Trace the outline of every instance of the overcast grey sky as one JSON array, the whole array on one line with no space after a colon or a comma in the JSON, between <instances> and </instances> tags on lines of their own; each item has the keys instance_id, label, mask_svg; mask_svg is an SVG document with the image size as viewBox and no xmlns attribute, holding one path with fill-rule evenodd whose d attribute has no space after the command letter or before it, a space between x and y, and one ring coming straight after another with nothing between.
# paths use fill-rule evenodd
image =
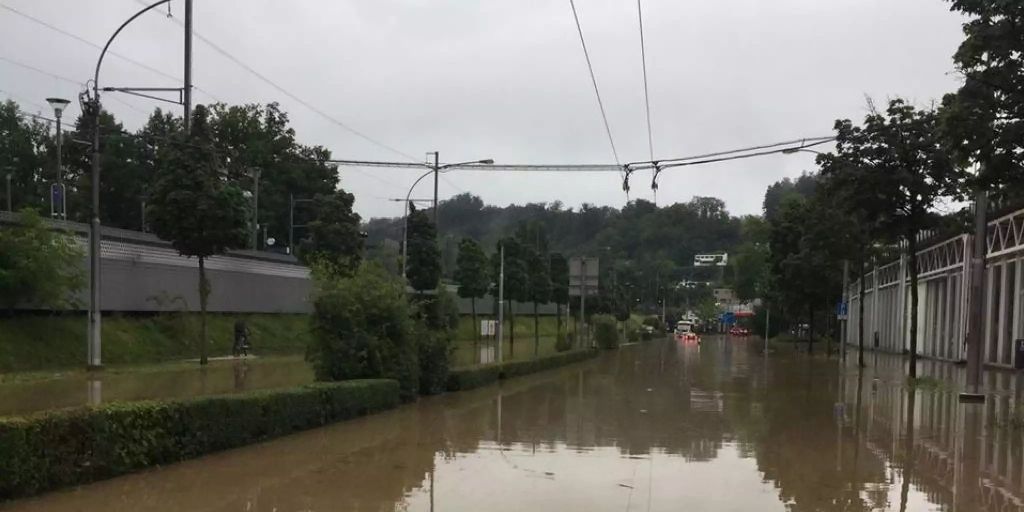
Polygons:
<instances>
[{"instance_id":1,"label":"overcast grey sky","mask_svg":"<svg viewBox=\"0 0 1024 512\"><path fill-rule=\"evenodd\" d=\"M614 163L567 0L526 1L520 0L195 0L195 30L299 97L376 140L418 158L436 149L444 162L491 158L500 163ZM940 0L643 0L655 156L668 158L829 133L836 117L862 118L867 94L880 102L897 94L923 106L958 86L950 58L961 40L960 19ZM636 2L630 0L576 0L577 7L621 161L648 159ZM402 160L401 156L364 141L286 97L196 39L194 63L195 84L222 101L234 103L279 101L288 113L301 142L328 146L337 158ZM469 190L491 204L561 201L570 207L589 202L620 207L626 201L617 174L450 173L439 186L442 198ZM814 168L812 154L759 158L667 172L661 180L658 204L689 200L694 194L721 197L735 214L759 213L765 188L773 181ZM90 77L99 51L0 8L0 56L83 81ZM5 5L100 44L141 5L134 0L0 0ZM183 30L161 11L138 20L115 41L113 50L180 78ZM385 198L403 197L419 171L342 168L342 186L355 194L357 210L365 217L401 215L402 206ZM11 97L34 111L52 94L74 99L80 87L0 61L0 97ZM177 86L164 77L116 58L106 59L100 85ZM104 105L133 129L141 125L154 102L106 94ZM649 175L634 177L632 197L651 198ZM412 196L429 197L427 179ZM170 11L180 18L184 2L175 0ZM214 101L206 93L196 92L197 102Z\"/></svg>"}]
</instances>

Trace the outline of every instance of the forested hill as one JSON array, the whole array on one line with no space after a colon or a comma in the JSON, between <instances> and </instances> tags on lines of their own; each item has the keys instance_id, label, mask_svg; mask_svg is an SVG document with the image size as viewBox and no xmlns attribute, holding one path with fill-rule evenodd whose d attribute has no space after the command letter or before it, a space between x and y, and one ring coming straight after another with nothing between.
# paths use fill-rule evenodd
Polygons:
<instances>
[{"instance_id":1,"label":"forested hill","mask_svg":"<svg viewBox=\"0 0 1024 512\"><path fill-rule=\"evenodd\" d=\"M696 197L689 202L659 207L645 200L632 201L622 209L584 205L579 208L566 208L560 203L535 203L502 207L485 205L480 198L466 193L441 202L439 209L440 244L445 258L445 272L450 273L453 268L456 249L461 238L470 237L477 240L489 251L501 237L512 235L524 226L532 230L539 228L539 235L546 239L548 250L570 256L580 255L609 256L618 261L625 261L646 271L654 270L671 278L688 276L682 270L692 265L694 254L732 250L741 243L741 219L730 215L720 199L708 197ZM388 246L393 251L399 245L384 240L402 241L403 218L375 218L366 223L369 246L383 253Z\"/></svg>"}]
</instances>

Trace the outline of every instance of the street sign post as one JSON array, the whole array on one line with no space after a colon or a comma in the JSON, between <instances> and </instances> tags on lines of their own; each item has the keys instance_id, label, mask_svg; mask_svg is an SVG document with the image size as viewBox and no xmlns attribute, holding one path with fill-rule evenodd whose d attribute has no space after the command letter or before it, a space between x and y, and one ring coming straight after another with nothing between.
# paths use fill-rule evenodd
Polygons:
<instances>
[{"instance_id":1,"label":"street sign post","mask_svg":"<svg viewBox=\"0 0 1024 512\"><path fill-rule=\"evenodd\" d=\"M582 325L580 341L582 346L587 346L589 339L589 329L587 328L585 304L587 295L595 295L599 287L599 259L594 257L572 257L569 261L569 288L570 296L580 296L580 316Z\"/></svg>"},{"instance_id":2,"label":"street sign post","mask_svg":"<svg viewBox=\"0 0 1024 512\"><path fill-rule=\"evenodd\" d=\"M838 320L848 320L848 303L846 301L837 303L836 308L836 316Z\"/></svg>"}]
</instances>

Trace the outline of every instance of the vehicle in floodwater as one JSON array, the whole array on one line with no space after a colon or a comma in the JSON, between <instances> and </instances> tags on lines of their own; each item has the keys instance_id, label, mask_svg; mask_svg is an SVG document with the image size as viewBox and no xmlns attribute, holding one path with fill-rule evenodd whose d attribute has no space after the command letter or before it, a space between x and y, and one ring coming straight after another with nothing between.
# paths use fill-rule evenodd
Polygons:
<instances>
[{"instance_id":1,"label":"vehicle in floodwater","mask_svg":"<svg viewBox=\"0 0 1024 512\"><path fill-rule=\"evenodd\" d=\"M681 320L676 323L675 334L680 341L691 343L700 343L700 338L694 330L694 322L687 320Z\"/></svg>"}]
</instances>

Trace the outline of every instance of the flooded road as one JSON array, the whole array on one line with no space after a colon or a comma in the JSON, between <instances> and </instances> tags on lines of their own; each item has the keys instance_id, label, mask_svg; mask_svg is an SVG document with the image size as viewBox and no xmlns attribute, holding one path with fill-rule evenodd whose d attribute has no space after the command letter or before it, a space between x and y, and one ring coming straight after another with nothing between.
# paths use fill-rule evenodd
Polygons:
<instances>
[{"instance_id":1,"label":"flooded road","mask_svg":"<svg viewBox=\"0 0 1024 512\"><path fill-rule=\"evenodd\" d=\"M610 511L751 510L1021 510L1024 453L1023 432L1006 424L1021 399L1015 377L991 377L994 394L982 407L957 404L956 385L936 385L910 393L901 377L901 358L875 356L876 370L841 369L834 360L804 354L761 356L754 349L758 342L710 338L700 347L667 341L625 347L593 361L481 389L429 398L388 412L166 467L0 506L3 511L195 510L206 511L465 510L518 511L605 510ZM950 365L927 363L922 373L946 373L956 382L960 370Z\"/></svg>"}]
</instances>

